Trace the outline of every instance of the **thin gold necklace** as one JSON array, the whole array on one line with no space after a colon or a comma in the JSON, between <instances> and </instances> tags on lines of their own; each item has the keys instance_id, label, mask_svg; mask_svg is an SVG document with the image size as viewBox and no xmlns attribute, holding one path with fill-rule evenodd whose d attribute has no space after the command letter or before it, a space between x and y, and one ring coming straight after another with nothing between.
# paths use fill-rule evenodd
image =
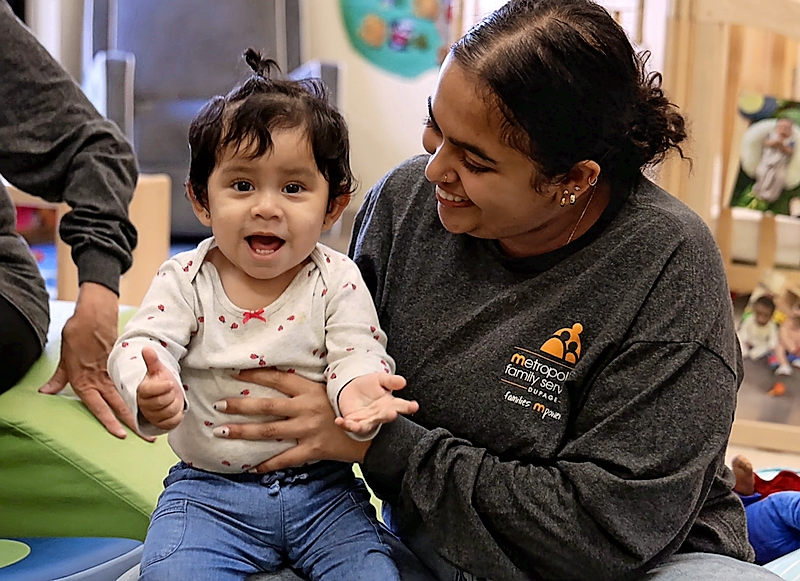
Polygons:
<instances>
[{"instance_id":1,"label":"thin gold necklace","mask_svg":"<svg viewBox=\"0 0 800 581\"><path fill-rule=\"evenodd\" d=\"M565 246L571 243L573 237L585 214L588 208L591 204L596 190L597 184L594 184L593 188L588 201L581 214L580 215L578 220L572 230Z\"/></svg>"}]
</instances>

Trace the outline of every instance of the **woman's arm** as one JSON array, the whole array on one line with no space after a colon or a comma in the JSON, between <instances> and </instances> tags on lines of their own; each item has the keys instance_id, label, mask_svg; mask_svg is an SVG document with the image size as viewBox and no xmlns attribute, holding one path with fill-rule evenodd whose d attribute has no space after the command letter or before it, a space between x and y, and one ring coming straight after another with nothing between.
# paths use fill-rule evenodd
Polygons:
<instances>
[{"instance_id":1,"label":"woman's arm","mask_svg":"<svg viewBox=\"0 0 800 581\"><path fill-rule=\"evenodd\" d=\"M73 208L61 220L60 235L72 248L72 258L78 268L80 288L75 312L63 328L61 361L54 375L40 390L44 393L56 394L69 383L94 415L117 437L124 438L126 433L115 414L130 428L132 423L105 371L106 361L117 334L119 276L130 267L137 234L128 217L128 209L138 174L133 150L117 128L94 109L75 82L16 18L6 2L0 3L0 173L19 189L53 202L65 202Z\"/></svg>"},{"instance_id":2,"label":"woman's arm","mask_svg":"<svg viewBox=\"0 0 800 581\"><path fill-rule=\"evenodd\" d=\"M60 233L65 242L72 247L72 257L78 267L80 282L94 282L105 286L118 294L120 274L129 268L136 239L136 232L128 217L128 210L138 174L136 161L131 147L117 127L98 113L75 82L14 16L7 2L0 4L0 123L0 173L10 182L24 191L53 202L66 202L73 208L61 221Z\"/></svg>"},{"instance_id":3,"label":"woman's arm","mask_svg":"<svg viewBox=\"0 0 800 581\"><path fill-rule=\"evenodd\" d=\"M722 461L733 412L733 398L727 397L736 384L735 373L714 354L696 344L642 343L633 345L597 376L584 409L593 409L573 426L574 434L555 459L533 464L498 458L443 430L427 430L403 418L384 427L373 442L361 467L378 495L388 491L405 532L421 529L445 558L476 575L492 578L520 578L518 573L548 579L613 579L642 570L678 549L686 537L711 490Z\"/></svg>"}]
</instances>

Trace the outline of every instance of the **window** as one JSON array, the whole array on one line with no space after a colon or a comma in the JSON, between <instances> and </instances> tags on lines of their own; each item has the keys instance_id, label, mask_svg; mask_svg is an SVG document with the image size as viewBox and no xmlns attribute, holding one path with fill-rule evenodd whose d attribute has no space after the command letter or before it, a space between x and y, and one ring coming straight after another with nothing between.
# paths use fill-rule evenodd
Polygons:
<instances>
[{"instance_id":1,"label":"window","mask_svg":"<svg viewBox=\"0 0 800 581\"><path fill-rule=\"evenodd\" d=\"M606 9L625 30L637 50L650 50L651 56L647 66L651 70L661 70L663 66L663 58L666 33L666 24L669 8L669 0L595 0ZM488 14L505 4L507 0L453 0L453 8L454 40L460 37L470 28Z\"/></svg>"}]
</instances>

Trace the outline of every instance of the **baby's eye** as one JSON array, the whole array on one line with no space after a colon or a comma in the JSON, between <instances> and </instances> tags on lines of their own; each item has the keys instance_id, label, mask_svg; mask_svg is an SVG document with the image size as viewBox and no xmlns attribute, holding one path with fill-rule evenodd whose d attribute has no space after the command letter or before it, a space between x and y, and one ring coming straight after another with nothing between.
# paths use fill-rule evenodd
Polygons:
<instances>
[{"instance_id":1,"label":"baby's eye","mask_svg":"<svg viewBox=\"0 0 800 581\"><path fill-rule=\"evenodd\" d=\"M244 181L241 180L234 182L233 187L236 191L241 192L246 192L253 191L253 187L251 183Z\"/></svg>"},{"instance_id":2,"label":"baby's eye","mask_svg":"<svg viewBox=\"0 0 800 581\"><path fill-rule=\"evenodd\" d=\"M289 184L285 186L283 191L288 194L295 194L300 193L304 189L302 185L298 184Z\"/></svg>"}]
</instances>

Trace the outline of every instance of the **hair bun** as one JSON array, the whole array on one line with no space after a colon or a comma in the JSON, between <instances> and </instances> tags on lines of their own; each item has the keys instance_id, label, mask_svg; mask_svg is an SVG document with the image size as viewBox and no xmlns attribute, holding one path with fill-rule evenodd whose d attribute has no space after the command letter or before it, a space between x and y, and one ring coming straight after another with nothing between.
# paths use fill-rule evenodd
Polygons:
<instances>
[{"instance_id":1,"label":"hair bun","mask_svg":"<svg viewBox=\"0 0 800 581\"><path fill-rule=\"evenodd\" d=\"M661 74L656 72L646 73L645 66L647 55L639 56L640 77L639 92L639 103L634 107L635 114L629 133L635 152L636 162L641 166L661 162L671 150L675 149L684 157L680 145L687 137L685 121L675 105L668 100L661 87Z\"/></svg>"},{"instance_id":2,"label":"hair bun","mask_svg":"<svg viewBox=\"0 0 800 581\"><path fill-rule=\"evenodd\" d=\"M266 79L270 78L273 71L280 73L280 68L276 61L272 59L263 57L261 53L252 47L249 47L243 54L246 62L256 75L260 76Z\"/></svg>"}]
</instances>

